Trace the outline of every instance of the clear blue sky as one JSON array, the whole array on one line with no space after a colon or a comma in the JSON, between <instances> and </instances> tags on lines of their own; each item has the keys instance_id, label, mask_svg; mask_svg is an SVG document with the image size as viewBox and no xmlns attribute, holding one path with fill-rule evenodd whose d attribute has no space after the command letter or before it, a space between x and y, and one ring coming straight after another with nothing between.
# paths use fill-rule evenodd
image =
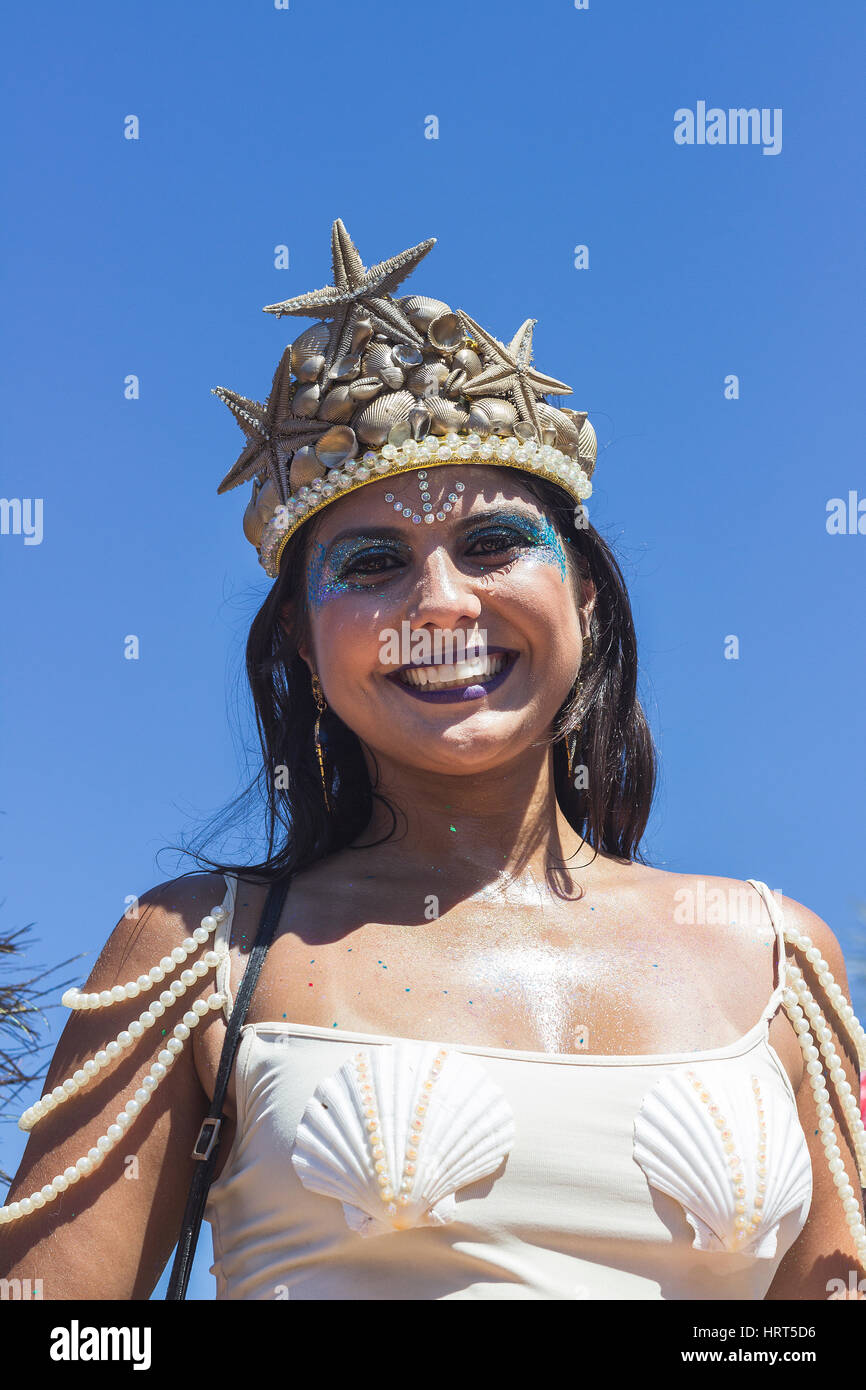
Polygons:
<instances>
[{"instance_id":1,"label":"clear blue sky","mask_svg":"<svg viewBox=\"0 0 866 1390\"><path fill-rule=\"evenodd\" d=\"M177 872L175 859L153 857L239 790L241 747L251 728L239 678L246 628L269 585L240 529L246 489L217 498L216 487L241 448L242 434L209 389L220 383L262 400L283 346L307 323L263 315L260 307L330 282L329 226L340 215L368 265L433 235L439 243L411 278L411 290L449 300L505 339L533 315L537 366L573 384L572 406L589 411L601 444L590 515L621 556L639 627L643 695L662 756L662 784L646 847L654 863L676 870L765 880L826 918L847 950L858 1014L866 1014L864 955L864 576L866 535L828 535L828 500L866 497L863 322L862 4L734 0L724 6L563 0L410 6L404 1L291 0L287 11L266 0L71 6L51 1L6 9L3 426L1 496L44 499L42 544L2 534L2 927L34 923L33 968L85 950L91 962L131 896ZM782 146L675 144L674 111L699 105L782 109ZM212 1298L210 1230L204 1226L190 1296ZM13 1171L25 1139L12 1123L0 1130L3 1164ZM140 638L140 660L123 659L126 635ZM126 375L140 377L140 399L124 400ZM576 245L589 246L589 269L573 268ZM124 139L126 116L139 116L140 139ZM273 267L277 245L289 245L289 269ZM728 635L739 637L739 660L723 657ZM724 399L728 375L739 377L739 400ZM428 116L438 117L438 139L424 138ZM49 1014L56 1039L64 1010Z\"/></svg>"}]
</instances>

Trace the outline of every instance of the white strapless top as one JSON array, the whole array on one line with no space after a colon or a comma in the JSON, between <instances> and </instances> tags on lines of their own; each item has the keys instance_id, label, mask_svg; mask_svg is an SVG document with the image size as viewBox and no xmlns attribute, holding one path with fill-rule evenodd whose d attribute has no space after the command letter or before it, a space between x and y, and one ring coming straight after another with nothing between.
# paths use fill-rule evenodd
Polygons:
<instances>
[{"instance_id":1,"label":"white strapless top","mask_svg":"<svg viewBox=\"0 0 866 1390\"><path fill-rule=\"evenodd\" d=\"M765 900L779 943L779 979L762 1017L744 1037L726 1046L697 1053L650 1056L534 1053L447 1042L433 1043L281 1021L244 1025L236 1061L237 1125L226 1167L210 1190L204 1217L212 1225L217 1299L614 1299L762 1299L809 1213L812 1191L811 1164L790 1081L767 1035L784 988L785 951L778 909L766 884L749 880ZM216 946L221 951L229 940L235 885L231 878ZM216 988L227 993L226 1019L232 1008L228 957L220 964Z\"/></svg>"}]
</instances>

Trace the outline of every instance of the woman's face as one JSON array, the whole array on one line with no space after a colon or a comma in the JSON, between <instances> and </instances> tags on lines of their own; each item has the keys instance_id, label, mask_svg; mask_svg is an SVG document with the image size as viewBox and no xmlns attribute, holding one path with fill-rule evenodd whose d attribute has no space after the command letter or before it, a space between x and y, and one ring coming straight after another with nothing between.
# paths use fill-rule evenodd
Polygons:
<instances>
[{"instance_id":1,"label":"woman's face","mask_svg":"<svg viewBox=\"0 0 866 1390\"><path fill-rule=\"evenodd\" d=\"M426 484L434 516L453 498L443 520L417 524L394 508L397 501L421 513L419 478L414 471L363 488L326 508L312 528L307 551L306 592L312 646L300 648L301 656L318 675L328 704L368 747L386 760L444 774L481 772L507 761L548 735L552 721L576 680L594 595L591 583L584 584L581 614L567 547L514 471L495 466L440 466L427 470ZM476 648L487 660L462 669L453 663ZM443 691L443 678L459 684Z\"/></svg>"}]
</instances>

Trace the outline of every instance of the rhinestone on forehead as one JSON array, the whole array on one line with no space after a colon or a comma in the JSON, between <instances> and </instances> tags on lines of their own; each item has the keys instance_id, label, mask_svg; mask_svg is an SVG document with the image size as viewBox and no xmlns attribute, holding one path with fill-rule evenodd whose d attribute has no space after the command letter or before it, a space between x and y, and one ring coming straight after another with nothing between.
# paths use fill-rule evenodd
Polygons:
<instances>
[{"instance_id":1,"label":"rhinestone on forehead","mask_svg":"<svg viewBox=\"0 0 866 1390\"><path fill-rule=\"evenodd\" d=\"M435 512L428 485L427 470L418 470L417 479L420 490L421 506L421 513L395 499L394 492L387 492L384 497L385 504L393 507L395 511L412 520L413 524L431 524L438 520L444 520L461 493L465 490L465 484L461 481L454 483L455 491L449 493L449 498L440 511Z\"/></svg>"}]
</instances>

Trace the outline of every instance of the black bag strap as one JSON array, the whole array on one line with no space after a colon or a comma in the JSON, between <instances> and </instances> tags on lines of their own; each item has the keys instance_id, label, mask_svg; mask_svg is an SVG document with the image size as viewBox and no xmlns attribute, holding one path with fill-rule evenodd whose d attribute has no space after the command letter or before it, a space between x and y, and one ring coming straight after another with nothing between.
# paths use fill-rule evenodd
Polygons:
<instances>
[{"instance_id":1,"label":"black bag strap","mask_svg":"<svg viewBox=\"0 0 866 1390\"><path fill-rule=\"evenodd\" d=\"M228 1022L211 1104L190 1156L199 1161L189 1192L167 1293L166 1300L184 1300L209 1188L212 1180L218 1152L224 1100L240 1037L240 1032L263 962L279 920L291 880L291 875L271 882L257 933Z\"/></svg>"}]
</instances>

